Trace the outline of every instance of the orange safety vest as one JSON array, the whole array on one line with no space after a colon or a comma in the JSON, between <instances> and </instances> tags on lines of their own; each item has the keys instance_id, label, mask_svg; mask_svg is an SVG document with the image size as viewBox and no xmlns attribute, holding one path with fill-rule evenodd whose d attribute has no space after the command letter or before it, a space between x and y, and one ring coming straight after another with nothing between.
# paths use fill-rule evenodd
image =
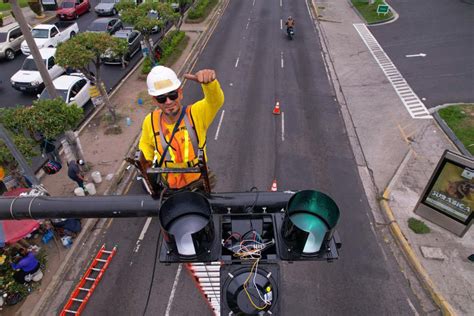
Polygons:
<instances>
[{"instance_id":1,"label":"orange safety vest","mask_svg":"<svg viewBox=\"0 0 474 316\"><path fill-rule=\"evenodd\" d=\"M163 120L161 110L152 111L151 119L152 127L155 138L155 155L160 159L168 143L170 145L166 153L162 167L173 168L185 168L195 166L198 162L197 154L199 149L198 145L199 143L197 134L193 123L193 119L191 113L191 106L186 107L186 113L180 123L179 127L170 143L170 139L173 129L166 129L164 133L162 132ZM161 175L170 188L179 189L199 179L202 174L196 173L169 173Z\"/></svg>"}]
</instances>

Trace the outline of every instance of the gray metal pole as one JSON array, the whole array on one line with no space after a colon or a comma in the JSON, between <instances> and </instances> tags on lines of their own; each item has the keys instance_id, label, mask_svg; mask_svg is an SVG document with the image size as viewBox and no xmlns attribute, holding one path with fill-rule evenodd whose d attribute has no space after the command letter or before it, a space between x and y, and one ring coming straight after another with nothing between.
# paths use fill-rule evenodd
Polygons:
<instances>
[{"instance_id":1,"label":"gray metal pole","mask_svg":"<svg viewBox=\"0 0 474 316\"><path fill-rule=\"evenodd\" d=\"M36 186L40 185L40 183L22 155L18 150L11 139L10 138L2 124L0 124L0 138L2 138L12 154L16 160L24 175L26 175L33 185Z\"/></svg>"},{"instance_id":2,"label":"gray metal pole","mask_svg":"<svg viewBox=\"0 0 474 316\"><path fill-rule=\"evenodd\" d=\"M159 200L147 195L128 195L124 196L101 196L67 197L30 196L26 197L0 197L0 220L8 219L73 218L101 218L124 217L139 217L158 216L160 207ZM277 213L284 209L294 192L237 192L211 193L208 199L214 214L239 214L262 213Z\"/></svg>"},{"instance_id":3,"label":"gray metal pole","mask_svg":"<svg viewBox=\"0 0 474 316\"><path fill-rule=\"evenodd\" d=\"M30 29L26 20L23 15L23 13L16 0L10 0L11 8L16 20L18 23L26 41L29 47L31 53L34 58L35 63L39 71L44 83L47 90L51 98L60 98L59 94L54 87L52 80L48 72L41 56L38 48L32 36Z\"/></svg>"}]
</instances>

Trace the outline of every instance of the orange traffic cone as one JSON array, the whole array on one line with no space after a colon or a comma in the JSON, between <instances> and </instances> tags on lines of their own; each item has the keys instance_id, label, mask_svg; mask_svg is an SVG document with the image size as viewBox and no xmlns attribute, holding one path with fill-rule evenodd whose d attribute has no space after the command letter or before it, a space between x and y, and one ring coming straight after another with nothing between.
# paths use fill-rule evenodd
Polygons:
<instances>
[{"instance_id":1,"label":"orange traffic cone","mask_svg":"<svg viewBox=\"0 0 474 316\"><path fill-rule=\"evenodd\" d=\"M280 112L280 107L279 102L276 102L276 106L275 104L273 111L273 114L278 115L282 112Z\"/></svg>"},{"instance_id":2,"label":"orange traffic cone","mask_svg":"<svg viewBox=\"0 0 474 316\"><path fill-rule=\"evenodd\" d=\"M271 190L271 191L276 192L278 190L277 187L277 182L275 178L272 183Z\"/></svg>"}]
</instances>

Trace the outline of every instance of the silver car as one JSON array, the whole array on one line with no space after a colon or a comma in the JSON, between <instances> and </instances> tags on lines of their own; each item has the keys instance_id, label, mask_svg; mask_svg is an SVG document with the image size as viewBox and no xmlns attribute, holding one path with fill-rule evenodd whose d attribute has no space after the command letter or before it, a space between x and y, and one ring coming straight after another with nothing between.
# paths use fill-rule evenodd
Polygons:
<instances>
[{"instance_id":1,"label":"silver car","mask_svg":"<svg viewBox=\"0 0 474 316\"><path fill-rule=\"evenodd\" d=\"M23 40L23 35L17 22L0 27L0 59L5 58L12 61L15 57L16 52L20 51L21 44Z\"/></svg>"},{"instance_id":2,"label":"silver car","mask_svg":"<svg viewBox=\"0 0 474 316\"><path fill-rule=\"evenodd\" d=\"M118 13L116 8L115 7L116 3L120 2L118 1L120 0L100 0L99 4L95 6L94 10L99 16L108 15L115 15Z\"/></svg>"}]
</instances>

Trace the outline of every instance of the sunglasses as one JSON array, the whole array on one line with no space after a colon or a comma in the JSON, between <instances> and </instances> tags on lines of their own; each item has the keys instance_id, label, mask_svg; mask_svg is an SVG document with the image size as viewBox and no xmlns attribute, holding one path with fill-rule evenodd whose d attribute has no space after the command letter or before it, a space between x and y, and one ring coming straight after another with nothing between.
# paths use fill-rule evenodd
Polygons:
<instances>
[{"instance_id":1,"label":"sunglasses","mask_svg":"<svg viewBox=\"0 0 474 316\"><path fill-rule=\"evenodd\" d=\"M165 103L168 97L171 101L173 101L177 99L179 95L178 90L174 90L166 94L160 95L154 97L157 102L161 103Z\"/></svg>"}]
</instances>

